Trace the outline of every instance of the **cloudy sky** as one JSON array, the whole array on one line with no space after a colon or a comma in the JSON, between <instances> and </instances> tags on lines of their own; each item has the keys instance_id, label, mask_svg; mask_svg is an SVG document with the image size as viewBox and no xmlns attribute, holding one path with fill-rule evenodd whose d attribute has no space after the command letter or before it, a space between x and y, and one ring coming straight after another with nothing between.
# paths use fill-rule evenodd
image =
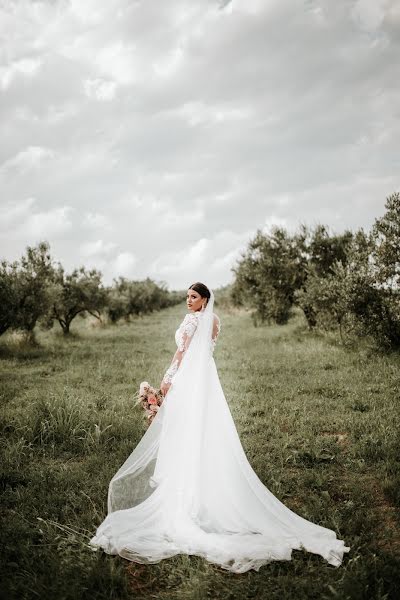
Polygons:
<instances>
[{"instance_id":1,"label":"cloudy sky","mask_svg":"<svg viewBox=\"0 0 400 600\"><path fill-rule=\"evenodd\" d=\"M400 89L399 66L400 38L400 2L396 0L111 0L0 0L0 254L9 260L20 257L26 246L47 238L54 256L68 269L83 264L100 268L107 283L119 275L139 279L148 276L180 289L199 279L215 287L232 281L231 267L256 230L277 224L296 229L299 223L330 225L333 231L370 226L383 211L386 196L400 188Z\"/></svg>"}]
</instances>

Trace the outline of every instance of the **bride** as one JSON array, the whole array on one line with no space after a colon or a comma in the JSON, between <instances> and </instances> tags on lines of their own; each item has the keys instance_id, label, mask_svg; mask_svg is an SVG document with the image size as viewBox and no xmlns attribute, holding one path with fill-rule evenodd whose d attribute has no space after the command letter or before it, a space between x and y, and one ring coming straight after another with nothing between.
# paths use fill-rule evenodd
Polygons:
<instances>
[{"instance_id":1,"label":"bride","mask_svg":"<svg viewBox=\"0 0 400 600\"><path fill-rule=\"evenodd\" d=\"M251 569L259 570L261 566L274 560L291 560L292 549L301 549L321 555L331 565L340 566L344 552L350 551L333 531L303 519L285 506L266 488L253 470L246 457L221 386L213 356L213 352L220 330L220 320L213 311L214 295L203 283L195 283L188 288L187 305L189 310L175 334L177 350L161 384L164 400L159 411L139 443L111 480L108 492L108 514L90 541L91 547L141 563L154 563L177 554L199 555L229 571L242 573Z\"/></svg>"}]
</instances>

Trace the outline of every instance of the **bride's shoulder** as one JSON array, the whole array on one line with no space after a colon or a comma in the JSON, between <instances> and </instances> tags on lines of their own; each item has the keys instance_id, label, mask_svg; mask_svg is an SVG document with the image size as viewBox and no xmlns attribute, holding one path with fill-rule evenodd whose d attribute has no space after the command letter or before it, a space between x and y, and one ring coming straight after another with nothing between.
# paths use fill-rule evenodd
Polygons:
<instances>
[{"instance_id":1,"label":"bride's shoulder","mask_svg":"<svg viewBox=\"0 0 400 600\"><path fill-rule=\"evenodd\" d=\"M187 330L191 330L189 331L196 329L198 324L199 313L197 312L190 312L185 314L185 316L180 325L180 329Z\"/></svg>"},{"instance_id":2,"label":"bride's shoulder","mask_svg":"<svg viewBox=\"0 0 400 600\"><path fill-rule=\"evenodd\" d=\"M183 322L192 322L197 321L198 318L202 315L201 311L197 311L195 312L190 312L186 313L185 318L184 316ZM214 311L213 314L214 320L216 320L220 323L220 318Z\"/></svg>"},{"instance_id":3,"label":"bride's shoulder","mask_svg":"<svg viewBox=\"0 0 400 600\"><path fill-rule=\"evenodd\" d=\"M192 322L197 320L199 316L200 312L201 311L197 311L197 312L187 312L184 318L184 322Z\"/></svg>"}]
</instances>

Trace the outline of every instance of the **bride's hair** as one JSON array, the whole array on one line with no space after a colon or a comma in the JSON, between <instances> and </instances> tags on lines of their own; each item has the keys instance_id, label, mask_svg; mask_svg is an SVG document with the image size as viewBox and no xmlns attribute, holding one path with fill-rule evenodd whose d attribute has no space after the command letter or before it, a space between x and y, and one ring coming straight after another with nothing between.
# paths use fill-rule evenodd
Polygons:
<instances>
[{"instance_id":1,"label":"bride's hair","mask_svg":"<svg viewBox=\"0 0 400 600\"><path fill-rule=\"evenodd\" d=\"M192 289L200 294L201 297L209 299L211 294L210 295L210 291L206 285L200 282L197 282L193 284L187 289Z\"/></svg>"}]
</instances>

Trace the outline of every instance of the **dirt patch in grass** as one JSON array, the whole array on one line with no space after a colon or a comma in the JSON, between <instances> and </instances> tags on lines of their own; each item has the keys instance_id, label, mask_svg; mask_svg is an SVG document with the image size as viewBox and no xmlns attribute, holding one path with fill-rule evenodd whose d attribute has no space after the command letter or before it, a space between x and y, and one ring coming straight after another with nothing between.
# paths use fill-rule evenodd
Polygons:
<instances>
[{"instance_id":1,"label":"dirt patch in grass","mask_svg":"<svg viewBox=\"0 0 400 600\"><path fill-rule=\"evenodd\" d=\"M363 478L365 484L370 486L371 494L374 500L373 507L377 514L379 521L382 525L377 532L377 544L379 548L396 555L400 557L400 523L398 519L398 510L385 496L379 481L373 475L368 475Z\"/></svg>"},{"instance_id":2,"label":"dirt patch in grass","mask_svg":"<svg viewBox=\"0 0 400 600\"><path fill-rule=\"evenodd\" d=\"M396 556L400 557L400 521L398 518L398 510L395 505L390 502L385 495L380 481L375 473L359 473L354 475L339 476L336 480L336 487L340 492L340 497L332 493L332 498L341 501L351 501L354 493L355 477L357 489L366 491L363 502L367 502L373 516L374 525L373 538L377 547L378 548Z\"/></svg>"},{"instance_id":3,"label":"dirt patch in grass","mask_svg":"<svg viewBox=\"0 0 400 600\"><path fill-rule=\"evenodd\" d=\"M324 431L319 434L323 437L330 438L336 441L339 446L343 449L345 450L349 448L350 444L350 442L349 437L347 432L336 432Z\"/></svg>"},{"instance_id":4,"label":"dirt patch in grass","mask_svg":"<svg viewBox=\"0 0 400 600\"><path fill-rule=\"evenodd\" d=\"M129 582L129 587L135 595L135 597L146 594L148 592L154 592L157 587L157 580L154 574L154 569L152 574L152 570L147 566L133 562L129 562L126 567L126 570Z\"/></svg>"}]
</instances>

